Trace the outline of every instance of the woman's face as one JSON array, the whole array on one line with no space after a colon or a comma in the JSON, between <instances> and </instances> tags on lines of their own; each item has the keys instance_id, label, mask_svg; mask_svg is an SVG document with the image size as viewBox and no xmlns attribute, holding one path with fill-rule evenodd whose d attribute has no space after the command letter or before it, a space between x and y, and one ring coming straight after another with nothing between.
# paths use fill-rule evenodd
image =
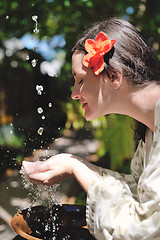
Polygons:
<instances>
[{"instance_id":1,"label":"woman's face","mask_svg":"<svg viewBox=\"0 0 160 240\"><path fill-rule=\"evenodd\" d=\"M111 105L112 98L113 94L113 90L111 87L109 83L110 82L105 73L105 78L103 73L98 76L96 76L93 72L92 68L87 68L83 66L82 62L83 56L84 58L84 53L81 51L76 50L73 55L72 58L72 72L75 79L75 83L73 88L72 95L71 94L72 99L77 100L79 99L85 112L85 118L89 121L101 116L112 112Z\"/></svg>"}]
</instances>

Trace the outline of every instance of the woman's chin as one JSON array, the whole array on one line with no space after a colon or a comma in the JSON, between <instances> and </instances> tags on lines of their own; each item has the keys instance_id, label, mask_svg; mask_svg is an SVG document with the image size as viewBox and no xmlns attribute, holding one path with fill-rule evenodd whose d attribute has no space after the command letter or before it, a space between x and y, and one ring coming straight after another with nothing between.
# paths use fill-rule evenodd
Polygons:
<instances>
[{"instance_id":1,"label":"woman's chin","mask_svg":"<svg viewBox=\"0 0 160 240\"><path fill-rule=\"evenodd\" d=\"M98 117L90 114L86 114L86 112L84 116L87 121L91 121L97 118Z\"/></svg>"}]
</instances>

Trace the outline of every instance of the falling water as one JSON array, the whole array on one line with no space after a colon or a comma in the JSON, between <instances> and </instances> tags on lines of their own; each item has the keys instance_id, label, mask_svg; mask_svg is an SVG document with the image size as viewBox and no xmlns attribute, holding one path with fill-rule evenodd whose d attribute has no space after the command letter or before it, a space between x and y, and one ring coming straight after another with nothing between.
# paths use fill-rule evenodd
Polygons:
<instances>
[{"instance_id":1,"label":"falling water","mask_svg":"<svg viewBox=\"0 0 160 240\"><path fill-rule=\"evenodd\" d=\"M28 54L26 57L26 60L30 60L28 59L30 58Z\"/></svg>"},{"instance_id":2,"label":"falling water","mask_svg":"<svg viewBox=\"0 0 160 240\"><path fill-rule=\"evenodd\" d=\"M61 223L58 223L59 218L58 217L58 209L63 205L57 200L56 196L58 187L59 187L59 184L56 184L52 186L39 185L32 183L29 181L23 168L23 166L20 171L20 173L22 177L22 182L24 186L25 189L29 189L30 193L29 194L32 198L33 200L29 208L28 207L27 218L29 218L32 213L32 206L37 202L44 206L47 206L49 209L49 213L50 217L48 218L47 222L42 222L41 223L44 227L44 232L51 232L52 234L52 238L49 240L56 240L57 233L55 233L59 230L60 224ZM37 229L36 228L36 234L40 234L41 233L37 231ZM39 219L36 221L41 221L41 219ZM44 237L44 239L47 239L45 236ZM54 211L53 208L53 204L54 206Z\"/></svg>"},{"instance_id":3,"label":"falling water","mask_svg":"<svg viewBox=\"0 0 160 240\"><path fill-rule=\"evenodd\" d=\"M52 107L52 103L50 103L47 105L51 108Z\"/></svg>"},{"instance_id":4,"label":"falling water","mask_svg":"<svg viewBox=\"0 0 160 240\"><path fill-rule=\"evenodd\" d=\"M42 107L39 107L37 110L38 113L41 114L43 113L43 111Z\"/></svg>"},{"instance_id":5,"label":"falling water","mask_svg":"<svg viewBox=\"0 0 160 240\"><path fill-rule=\"evenodd\" d=\"M42 185L38 185L34 183L31 183L28 179L24 170L22 166L20 173L22 178L22 182L24 186L25 189L29 189L30 190L30 194L29 195L33 198L33 202L32 205L38 201L38 202L42 202L40 203L45 206L49 206L50 209L53 205L53 204L58 203L58 201L56 197L57 189L58 191L59 184L55 184L51 186Z\"/></svg>"},{"instance_id":6,"label":"falling water","mask_svg":"<svg viewBox=\"0 0 160 240\"><path fill-rule=\"evenodd\" d=\"M42 135L44 130L44 128L42 127L40 127L37 132L39 135Z\"/></svg>"},{"instance_id":7,"label":"falling water","mask_svg":"<svg viewBox=\"0 0 160 240\"><path fill-rule=\"evenodd\" d=\"M50 211L50 218L48 219L48 223L45 223L45 231L50 231L53 233L52 240L55 240L56 238L55 232L59 229L59 225L57 225L56 221L58 216L57 212L52 213L52 209L53 205L61 205L63 204L59 203L56 197L57 192L59 185L60 184L54 184L53 186L39 185L30 182L27 177L23 167L22 167L20 171L20 173L22 178L22 182L24 186L24 188L29 190L30 192L29 194L32 198L33 199L31 204L29 208L30 211L28 212L29 216L28 217L30 216L31 212L31 207L37 202L45 206L49 207ZM32 19L35 23L35 27L33 31L35 34L39 32L38 27L38 17L39 16L36 15L32 16ZM44 92L44 87L41 85L36 85L36 89L37 95L41 96ZM40 105L37 109L37 113L39 114L43 114L41 118L44 120L45 119L44 110ZM44 131L44 127L40 126L37 131L38 135L42 135ZM37 65L38 60L34 58L31 62L33 68L35 68ZM36 46L32 49L35 51L39 50L37 46ZM51 108L52 106L52 102L48 103L48 107ZM29 56L27 56L25 60L29 60ZM52 229L48 229L51 227L52 225ZM58 207L57 210L58 212ZM64 238L67 239L69 238Z\"/></svg>"},{"instance_id":8,"label":"falling water","mask_svg":"<svg viewBox=\"0 0 160 240\"><path fill-rule=\"evenodd\" d=\"M35 29L32 31L35 33L39 33L38 24L38 17L39 16L35 15L31 17L33 18L32 19L35 23Z\"/></svg>"},{"instance_id":9,"label":"falling water","mask_svg":"<svg viewBox=\"0 0 160 240\"><path fill-rule=\"evenodd\" d=\"M42 95L43 90L43 86L41 85L36 85L36 90L38 95Z\"/></svg>"},{"instance_id":10,"label":"falling water","mask_svg":"<svg viewBox=\"0 0 160 240\"><path fill-rule=\"evenodd\" d=\"M34 59L31 61L32 66L35 67L36 67L38 60Z\"/></svg>"}]
</instances>

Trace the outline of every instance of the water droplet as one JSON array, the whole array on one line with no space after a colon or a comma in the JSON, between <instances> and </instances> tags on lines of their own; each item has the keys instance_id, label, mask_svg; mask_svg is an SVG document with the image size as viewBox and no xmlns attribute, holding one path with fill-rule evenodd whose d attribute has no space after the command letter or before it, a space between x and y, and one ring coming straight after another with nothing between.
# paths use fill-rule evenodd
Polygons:
<instances>
[{"instance_id":1,"label":"water droplet","mask_svg":"<svg viewBox=\"0 0 160 240\"><path fill-rule=\"evenodd\" d=\"M48 231L48 225L45 225L45 230L43 231Z\"/></svg>"},{"instance_id":2,"label":"water droplet","mask_svg":"<svg viewBox=\"0 0 160 240\"><path fill-rule=\"evenodd\" d=\"M41 85L36 85L36 90L38 95L41 95L43 90L43 86Z\"/></svg>"},{"instance_id":3,"label":"water droplet","mask_svg":"<svg viewBox=\"0 0 160 240\"><path fill-rule=\"evenodd\" d=\"M60 128L59 126L58 130L62 129Z\"/></svg>"},{"instance_id":4,"label":"water droplet","mask_svg":"<svg viewBox=\"0 0 160 240\"><path fill-rule=\"evenodd\" d=\"M39 33L39 31L36 27L33 31L35 33Z\"/></svg>"},{"instance_id":5,"label":"water droplet","mask_svg":"<svg viewBox=\"0 0 160 240\"><path fill-rule=\"evenodd\" d=\"M7 21L9 18L9 16L7 14L6 17Z\"/></svg>"},{"instance_id":6,"label":"water droplet","mask_svg":"<svg viewBox=\"0 0 160 240\"><path fill-rule=\"evenodd\" d=\"M32 20L36 22L38 20L38 16L37 15L33 15L35 16L32 16Z\"/></svg>"},{"instance_id":7,"label":"water droplet","mask_svg":"<svg viewBox=\"0 0 160 240\"><path fill-rule=\"evenodd\" d=\"M48 106L51 107L52 107L52 103L49 103Z\"/></svg>"},{"instance_id":8,"label":"water droplet","mask_svg":"<svg viewBox=\"0 0 160 240\"><path fill-rule=\"evenodd\" d=\"M44 130L44 128L42 127L40 127L37 132L39 135L42 135Z\"/></svg>"},{"instance_id":9,"label":"water droplet","mask_svg":"<svg viewBox=\"0 0 160 240\"><path fill-rule=\"evenodd\" d=\"M36 67L38 60L34 59L31 61L32 66L35 67Z\"/></svg>"},{"instance_id":10,"label":"water droplet","mask_svg":"<svg viewBox=\"0 0 160 240\"><path fill-rule=\"evenodd\" d=\"M30 56L29 58L29 55L27 55L26 60L29 60Z\"/></svg>"},{"instance_id":11,"label":"water droplet","mask_svg":"<svg viewBox=\"0 0 160 240\"><path fill-rule=\"evenodd\" d=\"M36 51L38 50L38 47L34 47L33 50Z\"/></svg>"},{"instance_id":12,"label":"water droplet","mask_svg":"<svg viewBox=\"0 0 160 240\"><path fill-rule=\"evenodd\" d=\"M44 114L42 117L42 120L46 119L45 118Z\"/></svg>"},{"instance_id":13,"label":"water droplet","mask_svg":"<svg viewBox=\"0 0 160 240\"><path fill-rule=\"evenodd\" d=\"M37 27L38 27L38 23L37 19L38 21L38 17L39 16L36 15L32 16L32 20L36 23L35 29L33 31L34 33L38 33L39 31Z\"/></svg>"},{"instance_id":14,"label":"water droplet","mask_svg":"<svg viewBox=\"0 0 160 240\"><path fill-rule=\"evenodd\" d=\"M37 110L38 113L41 114L43 113L43 110L40 106Z\"/></svg>"}]
</instances>

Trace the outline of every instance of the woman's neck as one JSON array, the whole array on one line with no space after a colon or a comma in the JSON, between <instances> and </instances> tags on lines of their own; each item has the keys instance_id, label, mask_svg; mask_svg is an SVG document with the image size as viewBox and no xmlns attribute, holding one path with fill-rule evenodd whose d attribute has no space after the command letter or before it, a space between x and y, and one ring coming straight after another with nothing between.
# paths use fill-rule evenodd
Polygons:
<instances>
[{"instance_id":1,"label":"woman's neck","mask_svg":"<svg viewBox=\"0 0 160 240\"><path fill-rule=\"evenodd\" d=\"M154 117L155 107L157 102L160 98L160 85L156 84L150 84L150 85L141 89L134 91L131 92L129 96L130 102L130 109L128 108L129 115L144 124L153 131L154 131Z\"/></svg>"}]
</instances>

